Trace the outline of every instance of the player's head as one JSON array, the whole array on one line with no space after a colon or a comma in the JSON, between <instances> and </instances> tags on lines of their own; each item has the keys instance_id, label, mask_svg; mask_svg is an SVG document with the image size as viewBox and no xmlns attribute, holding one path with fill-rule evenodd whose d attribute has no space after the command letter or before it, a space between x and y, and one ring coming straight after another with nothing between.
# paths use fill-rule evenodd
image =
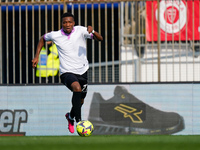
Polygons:
<instances>
[{"instance_id":1,"label":"player's head","mask_svg":"<svg viewBox=\"0 0 200 150\"><path fill-rule=\"evenodd\" d=\"M72 31L75 24L74 17L74 15L70 13L66 12L68 13L64 13L61 18L62 23L62 27L65 33L69 33L68 34L72 32L70 31Z\"/></svg>"}]
</instances>

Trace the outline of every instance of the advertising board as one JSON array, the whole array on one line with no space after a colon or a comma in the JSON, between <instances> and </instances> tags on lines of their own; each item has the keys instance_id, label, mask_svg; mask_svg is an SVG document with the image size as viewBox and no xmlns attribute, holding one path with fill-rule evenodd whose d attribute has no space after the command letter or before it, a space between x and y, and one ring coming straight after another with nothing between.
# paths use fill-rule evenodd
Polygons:
<instances>
[{"instance_id":1,"label":"advertising board","mask_svg":"<svg viewBox=\"0 0 200 150\"><path fill-rule=\"evenodd\" d=\"M189 83L187 84L121 84L117 85L111 84L89 85L88 92L82 110L82 120L90 120L94 126L94 134L146 134L150 135L155 134L195 135L196 134L200 134L200 92L200 84L196 83L196 84ZM77 135L77 133L71 134L68 130L67 121L65 118L65 114L71 110L71 99L72 93L63 85L51 85L46 86L42 85L40 86L0 86L0 92L1 96L0 101L0 136L37 136L60 135Z\"/></svg>"}]
</instances>

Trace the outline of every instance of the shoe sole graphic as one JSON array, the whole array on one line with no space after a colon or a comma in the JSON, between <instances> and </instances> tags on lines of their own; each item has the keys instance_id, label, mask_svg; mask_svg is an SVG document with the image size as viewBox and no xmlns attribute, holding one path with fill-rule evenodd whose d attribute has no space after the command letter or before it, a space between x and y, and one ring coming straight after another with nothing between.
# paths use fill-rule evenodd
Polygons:
<instances>
[{"instance_id":1,"label":"shoe sole graphic","mask_svg":"<svg viewBox=\"0 0 200 150\"><path fill-rule=\"evenodd\" d=\"M176 133L181 131L185 128L184 121L183 117L181 117L178 124L174 126L166 128L160 129L150 129L134 127L127 127L114 125L106 124L105 122L90 120L92 119L88 120L91 121L93 123L94 127L95 130L94 130L93 134L100 135L115 135L117 134L124 135L122 134L127 135L160 135L158 134L168 135Z\"/></svg>"}]
</instances>

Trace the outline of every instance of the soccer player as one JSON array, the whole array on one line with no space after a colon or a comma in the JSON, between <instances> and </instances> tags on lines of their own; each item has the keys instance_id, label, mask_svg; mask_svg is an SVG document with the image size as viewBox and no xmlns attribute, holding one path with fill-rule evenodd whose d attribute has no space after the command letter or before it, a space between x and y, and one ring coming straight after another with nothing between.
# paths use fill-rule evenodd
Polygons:
<instances>
[{"instance_id":1,"label":"soccer player","mask_svg":"<svg viewBox=\"0 0 200 150\"><path fill-rule=\"evenodd\" d=\"M89 67L88 61L86 55L86 39L94 39L98 41L102 41L103 37L99 33L94 30L92 26L85 27L81 26L75 26L74 15L68 12L63 14L61 18L62 24L62 29L57 31L53 31L45 34L41 37L39 41L34 59L32 61L32 67L35 68L38 62L40 52L43 46L45 41L52 41L56 44L58 51L60 62L60 74L61 82L68 88L73 92L72 101L72 107L70 112L65 115L68 122L68 128L71 133L74 133L74 118L78 123L81 119L81 106L83 105L87 92L87 71Z\"/></svg>"}]
</instances>

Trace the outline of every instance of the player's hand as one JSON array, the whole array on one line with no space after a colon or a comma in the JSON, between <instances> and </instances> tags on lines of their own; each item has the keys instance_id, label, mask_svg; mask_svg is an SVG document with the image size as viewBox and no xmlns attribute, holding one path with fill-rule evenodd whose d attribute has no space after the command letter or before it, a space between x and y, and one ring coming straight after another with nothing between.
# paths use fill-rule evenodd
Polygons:
<instances>
[{"instance_id":1,"label":"player's hand","mask_svg":"<svg viewBox=\"0 0 200 150\"><path fill-rule=\"evenodd\" d=\"M32 61L32 67L35 68L36 67L38 62L38 58L34 58Z\"/></svg>"},{"instance_id":2,"label":"player's hand","mask_svg":"<svg viewBox=\"0 0 200 150\"><path fill-rule=\"evenodd\" d=\"M88 33L91 33L93 31L93 27L92 26L88 26L87 29Z\"/></svg>"}]
</instances>

